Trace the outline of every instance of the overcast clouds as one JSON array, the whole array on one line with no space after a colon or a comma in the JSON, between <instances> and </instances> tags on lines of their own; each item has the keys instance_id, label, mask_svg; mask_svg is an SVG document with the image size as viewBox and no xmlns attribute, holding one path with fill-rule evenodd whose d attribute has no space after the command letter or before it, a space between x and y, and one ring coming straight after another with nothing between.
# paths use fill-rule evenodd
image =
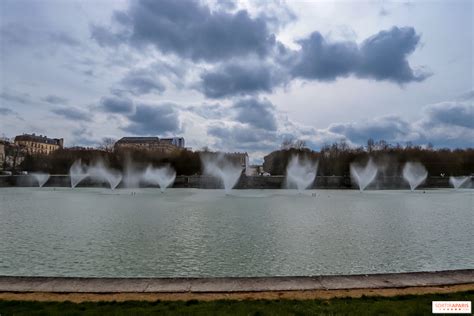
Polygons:
<instances>
[{"instance_id":1,"label":"overcast clouds","mask_svg":"<svg viewBox=\"0 0 474 316\"><path fill-rule=\"evenodd\" d=\"M329 142L344 140L354 145L363 144L370 138L392 142L423 144L431 143L436 147L472 147L474 138L473 49L473 6L471 1L418 2L386 1L361 2L232 1L150 0L117 1L105 0L96 2L48 0L42 1L4 0L0 2L1 75L0 80L0 134L10 137L26 132L42 133L52 137L64 137L67 146L98 144L103 137L118 138L131 135L166 136L184 136L188 146L198 149L204 146L217 150L248 151L254 161L259 161L265 153L278 148L284 136L304 139L314 150Z\"/></svg>"}]
</instances>

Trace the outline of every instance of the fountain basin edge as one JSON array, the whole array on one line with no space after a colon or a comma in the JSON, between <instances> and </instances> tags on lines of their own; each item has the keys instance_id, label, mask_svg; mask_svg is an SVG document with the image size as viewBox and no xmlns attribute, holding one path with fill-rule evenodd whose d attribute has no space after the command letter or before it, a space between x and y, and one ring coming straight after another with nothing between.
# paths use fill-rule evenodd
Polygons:
<instances>
[{"instance_id":1,"label":"fountain basin edge","mask_svg":"<svg viewBox=\"0 0 474 316\"><path fill-rule=\"evenodd\" d=\"M284 277L230 277L208 278L92 278L70 277L36 277L14 276L0 276L0 292L15 292L19 293L36 292L64 293L197 293L263 292L272 291L293 291L375 289L418 287L445 286L468 284L474 284L474 269L466 269L462 270L451 270L428 272L414 272L359 275L332 275L310 276Z\"/></svg>"},{"instance_id":2,"label":"fountain basin edge","mask_svg":"<svg viewBox=\"0 0 474 316\"><path fill-rule=\"evenodd\" d=\"M242 175L234 188L235 189L276 189L285 188L285 176L248 176ZM223 188L219 179L209 176L177 176L172 188L187 188L216 189ZM312 184L308 189L358 189L358 185L351 182L350 176L317 176ZM367 189L409 189L409 185L404 181L402 177L378 177ZM30 175L9 175L5 176L0 176L0 187L32 187L37 186ZM449 177L440 177L428 176L427 180L417 189L438 188L451 188L449 181ZM69 175L51 175L44 187L70 187L70 179ZM97 183L85 178L77 187L107 187L106 184ZM474 177L467 181L467 187L474 187ZM159 187L153 185L143 186L144 187ZM118 188L122 188L124 183L120 183Z\"/></svg>"}]
</instances>

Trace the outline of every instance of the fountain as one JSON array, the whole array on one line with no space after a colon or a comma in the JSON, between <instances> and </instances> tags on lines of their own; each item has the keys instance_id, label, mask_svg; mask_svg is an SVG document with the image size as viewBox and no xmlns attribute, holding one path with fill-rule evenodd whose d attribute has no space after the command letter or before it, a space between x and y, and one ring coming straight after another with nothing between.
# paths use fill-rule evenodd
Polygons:
<instances>
[{"instance_id":1,"label":"fountain","mask_svg":"<svg viewBox=\"0 0 474 316\"><path fill-rule=\"evenodd\" d=\"M421 163L417 162L407 162L404 166L402 174L403 174L403 178L409 183L411 191L413 191L421 184L425 181L428 175L428 173L426 169Z\"/></svg>"},{"instance_id":2,"label":"fountain","mask_svg":"<svg viewBox=\"0 0 474 316\"><path fill-rule=\"evenodd\" d=\"M110 169L104 166L103 162L99 160L94 165L87 167L87 174L92 180L100 182L107 182L111 189L115 189L122 180L122 176L120 173Z\"/></svg>"},{"instance_id":3,"label":"fountain","mask_svg":"<svg viewBox=\"0 0 474 316\"><path fill-rule=\"evenodd\" d=\"M449 178L449 182L456 190L463 186L463 185L468 182L466 181L471 178L467 176L462 176L454 177L456 176L452 176Z\"/></svg>"},{"instance_id":4,"label":"fountain","mask_svg":"<svg viewBox=\"0 0 474 316\"><path fill-rule=\"evenodd\" d=\"M124 186L128 188L138 188L142 181L149 184L155 185L159 185L162 192L168 187L173 184L177 173L169 166L158 168L154 168L150 165L146 170L141 171L135 166L131 162L127 163L124 178L119 172L106 168L101 160L97 161L94 165L88 166L82 164L80 160L76 160L72 165L69 173L71 181L71 187L74 188L84 179L88 177L97 182L108 183L111 189L115 189L123 179Z\"/></svg>"},{"instance_id":5,"label":"fountain","mask_svg":"<svg viewBox=\"0 0 474 316\"><path fill-rule=\"evenodd\" d=\"M74 162L70 169L69 173L71 184L71 188L75 188L82 180L88 176L86 169L82 164L80 159Z\"/></svg>"},{"instance_id":6,"label":"fountain","mask_svg":"<svg viewBox=\"0 0 474 316\"><path fill-rule=\"evenodd\" d=\"M129 160L127 160L125 167L123 181L124 186L127 188L137 188L140 186L140 182L143 177L144 173L143 171L138 170L138 168Z\"/></svg>"},{"instance_id":7,"label":"fountain","mask_svg":"<svg viewBox=\"0 0 474 316\"><path fill-rule=\"evenodd\" d=\"M300 160L298 155L294 155L291 159L288 164L286 174L286 184L288 188L296 187L299 192L303 191L313 184L315 178L317 173L318 162L313 162L309 160Z\"/></svg>"},{"instance_id":8,"label":"fountain","mask_svg":"<svg viewBox=\"0 0 474 316\"><path fill-rule=\"evenodd\" d=\"M147 183L152 184L159 185L162 193L166 190L165 189L173 184L176 177L176 173L174 169L169 166L166 166L158 168L154 168L150 165L145 171L142 176L143 181Z\"/></svg>"},{"instance_id":9,"label":"fountain","mask_svg":"<svg viewBox=\"0 0 474 316\"><path fill-rule=\"evenodd\" d=\"M34 172L36 173L31 173L31 175L37 182L39 186L39 187L43 187L43 185L47 182L50 177L51 176L47 173L39 172Z\"/></svg>"},{"instance_id":10,"label":"fountain","mask_svg":"<svg viewBox=\"0 0 474 316\"><path fill-rule=\"evenodd\" d=\"M365 166L359 164L353 163L350 164L350 169L351 177L358 185L361 192L371 183L375 180L378 172L378 167L373 161L371 157Z\"/></svg>"},{"instance_id":11,"label":"fountain","mask_svg":"<svg viewBox=\"0 0 474 316\"><path fill-rule=\"evenodd\" d=\"M206 155L200 156L204 166L204 174L219 178L223 183L226 194L229 194L232 189L237 183L241 175L242 171L242 167L229 161L221 154L214 156Z\"/></svg>"}]
</instances>

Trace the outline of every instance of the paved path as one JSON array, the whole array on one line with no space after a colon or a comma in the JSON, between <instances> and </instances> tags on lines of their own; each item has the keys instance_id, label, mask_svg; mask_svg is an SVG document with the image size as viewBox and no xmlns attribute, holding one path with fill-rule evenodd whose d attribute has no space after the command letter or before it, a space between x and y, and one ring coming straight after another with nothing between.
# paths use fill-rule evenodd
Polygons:
<instances>
[{"instance_id":1,"label":"paved path","mask_svg":"<svg viewBox=\"0 0 474 316\"><path fill-rule=\"evenodd\" d=\"M359 275L324 276L304 277L260 277L238 278L79 278L57 277L20 277L0 276L0 292L29 293L33 292L60 293L94 293L98 294L113 293L227 293L250 292L295 291L340 290L373 289L395 289L413 287L437 287L467 284L474 284L474 269L448 271Z\"/></svg>"}]
</instances>

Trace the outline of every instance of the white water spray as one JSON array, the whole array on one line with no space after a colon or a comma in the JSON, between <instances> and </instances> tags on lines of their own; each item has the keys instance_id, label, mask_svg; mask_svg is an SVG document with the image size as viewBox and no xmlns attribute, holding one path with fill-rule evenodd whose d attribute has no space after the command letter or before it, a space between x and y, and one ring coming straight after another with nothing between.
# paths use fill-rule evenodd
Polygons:
<instances>
[{"instance_id":1,"label":"white water spray","mask_svg":"<svg viewBox=\"0 0 474 316\"><path fill-rule=\"evenodd\" d=\"M315 179L317 172L318 162L313 162L309 160L304 160L300 159L298 155L294 155L296 156L292 156L287 166L286 175L286 184L288 188L292 188L296 187L298 191L302 191L306 189L312 185Z\"/></svg>"},{"instance_id":2,"label":"white water spray","mask_svg":"<svg viewBox=\"0 0 474 316\"><path fill-rule=\"evenodd\" d=\"M142 176L143 181L150 184L159 185L161 192L164 192L167 187L171 186L174 182L176 177L176 173L174 169L169 166L167 166L156 168L151 167L153 166L149 166L144 172Z\"/></svg>"},{"instance_id":3,"label":"white water spray","mask_svg":"<svg viewBox=\"0 0 474 316\"><path fill-rule=\"evenodd\" d=\"M427 179L428 173L425 167L421 163L417 162L407 162L404 166L402 174L403 174L403 178L409 183L411 191L413 191Z\"/></svg>"},{"instance_id":4,"label":"white water spray","mask_svg":"<svg viewBox=\"0 0 474 316\"><path fill-rule=\"evenodd\" d=\"M75 188L82 180L88 176L86 168L82 165L81 160L79 159L74 162L69 171L69 173L71 184L71 188Z\"/></svg>"},{"instance_id":5,"label":"white water spray","mask_svg":"<svg viewBox=\"0 0 474 316\"><path fill-rule=\"evenodd\" d=\"M204 166L204 174L219 178L223 183L226 194L229 194L232 189L237 183L241 175L242 171L242 167L227 160L224 155L219 155L215 156L200 156Z\"/></svg>"},{"instance_id":6,"label":"white water spray","mask_svg":"<svg viewBox=\"0 0 474 316\"><path fill-rule=\"evenodd\" d=\"M456 189L458 189L465 185L470 177L466 176L462 176L454 177L456 176L451 176L449 179L449 183Z\"/></svg>"},{"instance_id":7,"label":"white water spray","mask_svg":"<svg viewBox=\"0 0 474 316\"><path fill-rule=\"evenodd\" d=\"M373 161L371 157L365 166L355 163L350 163L350 171L352 179L357 183L361 192L374 181L378 173L378 169L377 165Z\"/></svg>"},{"instance_id":8,"label":"white water spray","mask_svg":"<svg viewBox=\"0 0 474 316\"><path fill-rule=\"evenodd\" d=\"M43 187L46 182L47 182L50 177L51 176L47 173L39 172L33 172L35 173L31 173L31 175L37 182L39 187Z\"/></svg>"},{"instance_id":9,"label":"white water spray","mask_svg":"<svg viewBox=\"0 0 474 316\"><path fill-rule=\"evenodd\" d=\"M87 174L92 180L97 182L108 183L111 189L115 189L122 180L122 175L118 172L108 168L104 166L103 161L97 161L94 165L87 167Z\"/></svg>"}]
</instances>

